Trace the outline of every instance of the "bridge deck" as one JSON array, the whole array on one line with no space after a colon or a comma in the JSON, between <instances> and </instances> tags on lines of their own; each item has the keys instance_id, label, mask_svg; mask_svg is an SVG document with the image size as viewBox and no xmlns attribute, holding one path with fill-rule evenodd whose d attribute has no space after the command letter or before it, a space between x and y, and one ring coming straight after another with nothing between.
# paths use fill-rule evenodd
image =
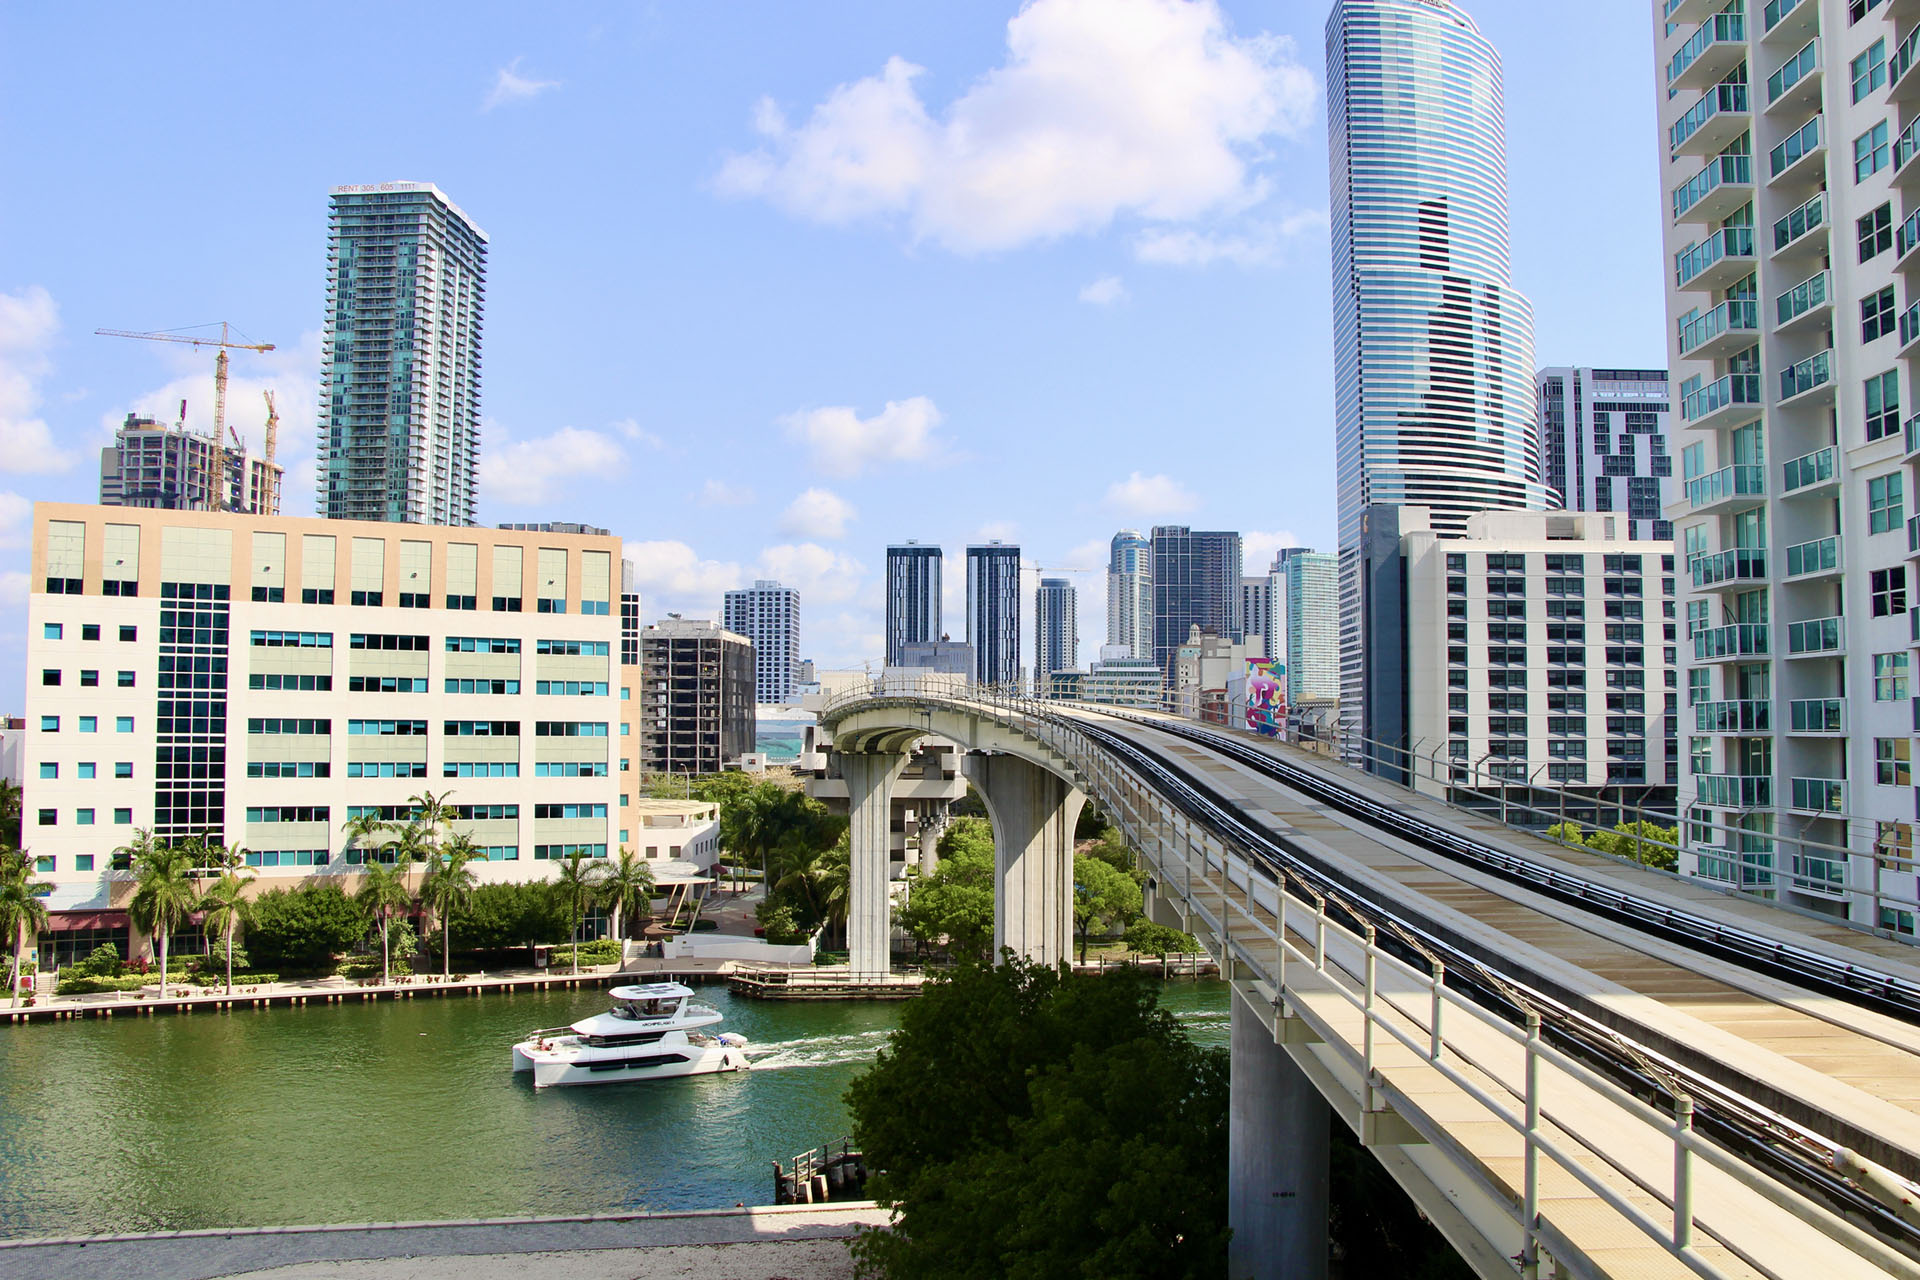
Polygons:
<instances>
[{"instance_id":1,"label":"bridge deck","mask_svg":"<svg viewBox=\"0 0 1920 1280\"><path fill-rule=\"evenodd\" d=\"M1589 1010L1604 1011L1662 1037L1675 1057L1820 1130L1821 1115L1841 1117L1894 1149L1871 1154L1911 1176L1920 1173L1920 1028L1691 952L1676 960L1676 946L1423 851L1184 740L1153 733L1158 749L1248 808L1250 815L1280 832L1315 843L1406 898L1415 893L1430 912L1501 960ZM1607 877L1642 892L1687 892L1696 908L1721 911L1836 953L1865 952L1879 968L1895 963L1920 975L1911 947L1723 896L1597 854L1571 850L1483 821L1474 834L1534 858L1562 861L1590 878ZM1461 811L1367 778L1390 802L1456 820ZM1318 767L1336 769L1290 747L1269 745ZM1341 769L1338 781L1353 786L1351 771Z\"/></svg>"}]
</instances>

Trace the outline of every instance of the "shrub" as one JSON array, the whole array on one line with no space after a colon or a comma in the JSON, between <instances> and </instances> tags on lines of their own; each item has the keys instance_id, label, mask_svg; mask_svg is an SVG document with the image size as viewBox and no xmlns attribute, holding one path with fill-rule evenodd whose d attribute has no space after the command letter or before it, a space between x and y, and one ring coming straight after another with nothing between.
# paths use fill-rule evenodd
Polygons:
<instances>
[{"instance_id":1,"label":"shrub","mask_svg":"<svg viewBox=\"0 0 1920 1280\"><path fill-rule=\"evenodd\" d=\"M88 977L122 977L124 968L116 946L109 942L97 946L83 959L67 967L63 975L77 978Z\"/></svg>"},{"instance_id":2,"label":"shrub","mask_svg":"<svg viewBox=\"0 0 1920 1280\"><path fill-rule=\"evenodd\" d=\"M236 988L245 985L260 985L277 981L279 977L278 973L251 971L236 970L231 977ZM193 980L197 985L207 988L224 987L226 980L224 969L217 971L204 971L195 975Z\"/></svg>"},{"instance_id":3,"label":"shrub","mask_svg":"<svg viewBox=\"0 0 1920 1280\"><path fill-rule=\"evenodd\" d=\"M118 977L74 975L70 968L61 978L56 987L56 995L80 995L114 991L134 991L147 984L147 979L144 975L136 974Z\"/></svg>"},{"instance_id":4,"label":"shrub","mask_svg":"<svg viewBox=\"0 0 1920 1280\"><path fill-rule=\"evenodd\" d=\"M312 973L332 970L335 955L357 945L367 932L367 919L361 910L337 884L324 883L264 892L253 903L255 920L248 933L248 952L253 961L286 973Z\"/></svg>"},{"instance_id":5,"label":"shrub","mask_svg":"<svg viewBox=\"0 0 1920 1280\"><path fill-rule=\"evenodd\" d=\"M1132 951L1164 957L1170 953L1189 954L1199 951L1198 942L1189 934L1139 918L1127 927L1124 937L1125 945Z\"/></svg>"},{"instance_id":6,"label":"shrub","mask_svg":"<svg viewBox=\"0 0 1920 1280\"><path fill-rule=\"evenodd\" d=\"M785 904L771 905L764 901L756 914L765 932L766 941L775 945L796 945L804 942L807 938L800 929L792 907Z\"/></svg>"}]
</instances>

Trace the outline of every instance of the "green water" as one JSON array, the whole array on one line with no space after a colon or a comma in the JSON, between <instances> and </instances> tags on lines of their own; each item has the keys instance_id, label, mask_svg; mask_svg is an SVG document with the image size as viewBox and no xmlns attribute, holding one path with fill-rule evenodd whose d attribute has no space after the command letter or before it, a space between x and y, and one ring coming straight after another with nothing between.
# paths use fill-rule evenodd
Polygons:
<instances>
[{"instance_id":1,"label":"green water","mask_svg":"<svg viewBox=\"0 0 1920 1280\"><path fill-rule=\"evenodd\" d=\"M753 1072L538 1092L510 1070L510 1044L531 1029L569 1022L605 1008L603 990L54 1023L0 1028L0 1237L269 1225L705 1208L771 1201L771 1163L847 1132L843 1093L896 1024L896 1004L756 1002L711 985L699 993L757 1048L772 1047ZM1217 982L1168 984L1165 1001L1204 1044L1226 1042L1226 988Z\"/></svg>"}]
</instances>

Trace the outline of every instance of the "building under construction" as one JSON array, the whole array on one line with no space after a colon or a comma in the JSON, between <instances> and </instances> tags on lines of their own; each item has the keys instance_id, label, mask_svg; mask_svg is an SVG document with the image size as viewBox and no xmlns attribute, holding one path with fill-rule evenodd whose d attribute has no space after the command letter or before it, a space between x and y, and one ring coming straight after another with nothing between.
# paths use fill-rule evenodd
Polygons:
<instances>
[{"instance_id":1,"label":"building under construction","mask_svg":"<svg viewBox=\"0 0 1920 1280\"><path fill-rule=\"evenodd\" d=\"M249 454L244 446L187 430L183 422L171 425L130 413L116 433L115 444L101 450L99 500L102 505L190 511L229 511L257 515L279 515L283 469L277 464Z\"/></svg>"}]
</instances>

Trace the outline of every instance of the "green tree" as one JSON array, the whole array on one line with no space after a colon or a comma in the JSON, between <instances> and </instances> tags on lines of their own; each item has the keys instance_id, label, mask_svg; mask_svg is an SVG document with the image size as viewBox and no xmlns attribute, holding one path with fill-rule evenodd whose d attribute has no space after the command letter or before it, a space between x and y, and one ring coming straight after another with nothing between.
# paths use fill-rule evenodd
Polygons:
<instances>
[{"instance_id":1,"label":"green tree","mask_svg":"<svg viewBox=\"0 0 1920 1280\"><path fill-rule=\"evenodd\" d=\"M615 939L624 939L626 917L644 904L651 905L654 886L652 869L645 859L638 857L631 848L622 847L615 861L605 867L599 888L600 899L610 913Z\"/></svg>"},{"instance_id":2,"label":"green tree","mask_svg":"<svg viewBox=\"0 0 1920 1280\"><path fill-rule=\"evenodd\" d=\"M450 788L437 794L424 788L420 794L410 798L413 814L412 822L422 829L430 849L438 849L450 830L455 811L449 801L453 793Z\"/></svg>"},{"instance_id":3,"label":"green tree","mask_svg":"<svg viewBox=\"0 0 1920 1280\"><path fill-rule=\"evenodd\" d=\"M0 778L0 849L19 849L23 842L23 792L20 784Z\"/></svg>"},{"instance_id":4,"label":"green tree","mask_svg":"<svg viewBox=\"0 0 1920 1280\"><path fill-rule=\"evenodd\" d=\"M1612 831L1586 832L1577 822L1557 823L1547 828L1545 836L1578 847L1587 847L1603 853L1635 861L1652 868L1672 871L1677 869L1678 828L1642 821L1618 823Z\"/></svg>"},{"instance_id":5,"label":"green tree","mask_svg":"<svg viewBox=\"0 0 1920 1280\"><path fill-rule=\"evenodd\" d=\"M939 861L932 874L918 877L909 889L907 904L900 913L900 924L921 946L945 946L952 956L984 959L992 945L995 897L993 844L987 823L980 819L960 819L943 835L938 845Z\"/></svg>"},{"instance_id":6,"label":"green tree","mask_svg":"<svg viewBox=\"0 0 1920 1280\"><path fill-rule=\"evenodd\" d=\"M1091 931L1097 926L1105 930L1122 923L1140 912L1142 905L1141 887L1132 877L1098 858L1076 853L1073 862L1074 886L1073 914L1079 942L1079 958L1084 963Z\"/></svg>"},{"instance_id":7,"label":"green tree","mask_svg":"<svg viewBox=\"0 0 1920 1280\"><path fill-rule=\"evenodd\" d=\"M256 877L244 868L243 852L240 867L228 869L206 887L199 901L205 910L202 926L210 940L217 935L222 938L225 950L226 993L232 995L233 953L237 938L251 922L252 909L244 890Z\"/></svg>"},{"instance_id":8,"label":"green tree","mask_svg":"<svg viewBox=\"0 0 1920 1280\"><path fill-rule=\"evenodd\" d=\"M133 923L158 939L161 989L164 995L168 978L170 936L179 923L185 920L197 903L195 851L191 847L159 841L145 831L136 831L134 840L118 852L132 854L136 889L129 905Z\"/></svg>"},{"instance_id":9,"label":"green tree","mask_svg":"<svg viewBox=\"0 0 1920 1280\"><path fill-rule=\"evenodd\" d=\"M362 862L361 881L354 895L356 903L366 915L377 923L382 943L382 985L391 982L391 960L390 941L391 923L395 915L405 915L413 906L413 894L406 881L406 869L396 864L385 864L373 858Z\"/></svg>"},{"instance_id":10,"label":"green tree","mask_svg":"<svg viewBox=\"0 0 1920 1280\"><path fill-rule=\"evenodd\" d=\"M597 899L605 867L587 854L577 849L560 862L555 883L567 905L569 930L573 951L572 962L574 969L578 969L578 946L580 930L586 907Z\"/></svg>"},{"instance_id":11,"label":"green tree","mask_svg":"<svg viewBox=\"0 0 1920 1280\"><path fill-rule=\"evenodd\" d=\"M51 883L37 880L33 861L25 851L11 848L0 848L0 930L8 934L13 944L12 968L9 988L12 1005L18 1005L21 970L28 939L48 929L49 917L44 898L52 889Z\"/></svg>"},{"instance_id":12,"label":"green tree","mask_svg":"<svg viewBox=\"0 0 1920 1280\"><path fill-rule=\"evenodd\" d=\"M439 927L443 960L443 978L450 976L450 942L453 920L467 905L476 883L476 877L468 865L475 856L470 840L464 836L456 836L430 858L427 872L420 891L420 900L433 914Z\"/></svg>"},{"instance_id":13,"label":"green tree","mask_svg":"<svg viewBox=\"0 0 1920 1280\"><path fill-rule=\"evenodd\" d=\"M368 810L348 819L341 825L346 835L345 851L350 855L359 854L358 861L363 864L373 862L378 858L380 850L393 842L393 834L389 824L383 821L376 810ZM356 860L350 856L349 862Z\"/></svg>"},{"instance_id":14,"label":"green tree","mask_svg":"<svg viewBox=\"0 0 1920 1280\"><path fill-rule=\"evenodd\" d=\"M568 931L567 904L554 883L547 881L479 884L471 893L462 920L463 942L471 950L502 950L523 945L531 950L541 944L564 940Z\"/></svg>"},{"instance_id":15,"label":"green tree","mask_svg":"<svg viewBox=\"0 0 1920 1280\"><path fill-rule=\"evenodd\" d=\"M1213 1277L1225 1271L1228 1068L1225 1051L1196 1049L1157 1001L1157 985L1132 968L1089 976L1012 961L997 968L965 965L902 1008L901 1028L847 1094L857 1140L875 1173L869 1193L899 1214L891 1230L864 1233L854 1247L864 1272L918 1280Z\"/></svg>"},{"instance_id":16,"label":"green tree","mask_svg":"<svg viewBox=\"0 0 1920 1280\"><path fill-rule=\"evenodd\" d=\"M369 926L368 918L337 882L327 881L286 889L270 889L252 900L253 921L248 932L250 961L257 967L285 974L329 972L336 956L363 941Z\"/></svg>"},{"instance_id":17,"label":"green tree","mask_svg":"<svg viewBox=\"0 0 1920 1280\"><path fill-rule=\"evenodd\" d=\"M1199 950L1197 940L1182 931L1157 924L1142 918L1129 923L1125 932L1125 943L1131 951L1163 957L1173 953L1190 954Z\"/></svg>"}]
</instances>

